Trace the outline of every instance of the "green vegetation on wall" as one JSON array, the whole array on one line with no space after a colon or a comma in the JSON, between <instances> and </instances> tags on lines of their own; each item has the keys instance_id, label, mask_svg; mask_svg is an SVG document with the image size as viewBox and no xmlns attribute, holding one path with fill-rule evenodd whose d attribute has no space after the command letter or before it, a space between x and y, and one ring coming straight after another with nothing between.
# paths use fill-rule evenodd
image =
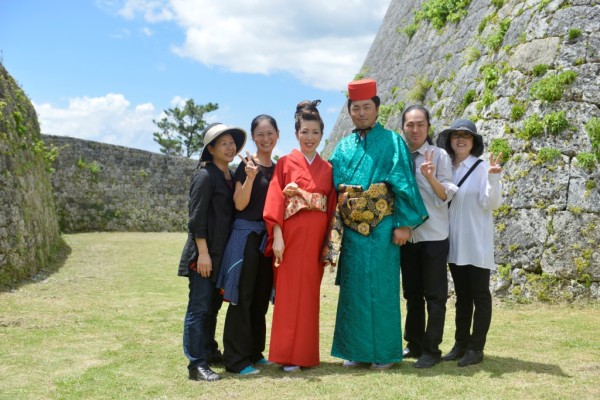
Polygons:
<instances>
[{"instance_id":1,"label":"green vegetation on wall","mask_svg":"<svg viewBox=\"0 0 600 400\"><path fill-rule=\"evenodd\" d=\"M416 11L413 22L405 27L396 29L399 32L405 33L409 39L414 35L418 28L421 21L427 21L431 23L433 27L440 31L444 28L447 22L458 22L468 13L466 9L470 4L472 0L428 0L423 3L418 11Z\"/></svg>"},{"instance_id":2,"label":"green vegetation on wall","mask_svg":"<svg viewBox=\"0 0 600 400\"><path fill-rule=\"evenodd\" d=\"M531 86L530 93L534 98L551 102L561 100L565 87L570 84L576 79L577 75L574 71L566 71L559 74L550 76L543 78L536 82Z\"/></svg>"},{"instance_id":3,"label":"green vegetation on wall","mask_svg":"<svg viewBox=\"0 0 600 400\"><path fill-rule=\"evenodd\" d=\"M592 150L595 155L598 162L600 162L600 118L596 117L592 117L585 125L585 129L590 139L592 147Z\"/></svg>"}]
</instances>

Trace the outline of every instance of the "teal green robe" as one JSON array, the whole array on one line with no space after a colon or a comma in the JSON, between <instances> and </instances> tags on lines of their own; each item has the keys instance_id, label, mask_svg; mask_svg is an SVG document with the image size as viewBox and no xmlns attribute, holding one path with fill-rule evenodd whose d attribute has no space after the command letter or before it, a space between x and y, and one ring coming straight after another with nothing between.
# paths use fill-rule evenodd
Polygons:
<instances>
[{"instance_id":1,"label":"teal green robe","mask_svg":"<svg viewBox=\"0 0 600 400\"><path fill-rule=\"evenodd\" d=\"M334 185L337 189L339 184L360 185L366 190L372 183L386 182L395 195L394 213L384 218L367 237L345 226L338 268L337 281L340 288L332 352L333 356L352 361L385 363L402 361L402 340L400 306L400 247L393 244L393 229L399 227L415 227L424 222L428 215L412 171L412 162L410 152L403 139L398 133L385 129L378 122L362 141L357 133L353 133L339 142L329 160L332 164Z\"/></svg>"}]
</instances>

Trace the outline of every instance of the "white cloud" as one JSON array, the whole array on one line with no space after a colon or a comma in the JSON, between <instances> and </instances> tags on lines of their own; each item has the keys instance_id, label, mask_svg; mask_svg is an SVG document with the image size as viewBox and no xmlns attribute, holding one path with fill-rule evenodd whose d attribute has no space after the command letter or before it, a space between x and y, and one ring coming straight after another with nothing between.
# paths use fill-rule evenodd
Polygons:
<instances>
[{"instance_id":1,"label":"white cloud","mask_svg":"<svg viewBox=\"0 0 600 400\"><path fill-rule=\"evenodd\" d=\"M180 56L194 59L204 64L237 72L268 74L286 71L305 84L321 89L330 90L341 90L359 70L384 16L390 0L331 0L324 2L317 0L306 0L301 2L248 0L215 1L205 0L126 0L118 14L130 19L140 15L148 22L173 21L186 31L186 40L172 48Z\"/></svg>"},{"instance_id":2,"label":"white cloud","mask_svg":"<svg viewBox=\"0 0 600 400\"><path fill-rule=\"evenodd\" d=\"M153 151L157 151L158 147L153 141L152 133L157 129L152 120L160 117L151 102L133 106L122 94L110 93L102 97L79 97L69 99L67 108L58 108L48 103L40 104L34 104L43 133L55 135L67 136Z\"/></svg>"}]
</instances>

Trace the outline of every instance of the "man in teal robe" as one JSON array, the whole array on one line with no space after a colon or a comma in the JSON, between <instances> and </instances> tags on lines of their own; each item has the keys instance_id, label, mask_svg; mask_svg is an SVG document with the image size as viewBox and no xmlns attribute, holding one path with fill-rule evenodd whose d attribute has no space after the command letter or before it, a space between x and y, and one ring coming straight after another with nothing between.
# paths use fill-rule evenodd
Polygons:
<instances>
[{"instance_id":1,"label":"man in teal robe","mask_svg":"<svg viewBox=\"0 0 600 400\"><path fill-rule=\"evenodd\" d=\"M348 110L356 128L350 135L340 140L329 160L333 167L334 186L339 189L341 185L359 185L365 192L372 184L383 183L393 192L393 213L384 217L367 235L352 228L345 223L338 268L337 282L340 288L332 355L346 360L344 366L352 367L362 362L372 363L372 368L385 369L402 360L402 341L400 307L400 248L410 237L410 230L424 222L428 215L412 171L413 167L410 152L400 134L386 129L376 121L380 102L376 94L375 80L365 79L349 83Z\"/></svg>"}]
</instances>

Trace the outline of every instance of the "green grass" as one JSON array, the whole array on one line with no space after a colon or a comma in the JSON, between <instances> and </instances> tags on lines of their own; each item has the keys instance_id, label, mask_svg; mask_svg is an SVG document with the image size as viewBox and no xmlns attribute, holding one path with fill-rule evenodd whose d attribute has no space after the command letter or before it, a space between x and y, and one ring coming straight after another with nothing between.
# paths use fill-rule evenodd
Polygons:
<instances>
[{"instance_id":1,"label":"green grass","mask_svg":"<svg viewBox=\"0 0 600 400\"><path fill-rule=\"evenodd\" d=\"M600 324L600 304L576 305L519 304L496 301L483 364L460 369L452 361L424 371L412 368L413 360L404 361L384 373L362 368L348 370L340 367L340 360L329 356L338 294L333 275L326 272L322 286L321 319L321 366L292 375L285 374L276 366L265 367L256 377L240 378L216 368L225 378L213 384L187 381L186 360L181 351L182 324L187 295L187 281L176 276L177 263L185 238L183 233L89 233L63 236L71 250L59 270L43 279L28 283L13 291L0 293L0 399L392 399L452 398L461 399L537 399L560 398L594 399L600 397L600 342L597 337L597 328ZM446 352L452 346L454 307L452 298L448 303L445 338L441 348ZM226 304L219 318L217 336L220 341Z\"/></svg>"}]
</instances>

